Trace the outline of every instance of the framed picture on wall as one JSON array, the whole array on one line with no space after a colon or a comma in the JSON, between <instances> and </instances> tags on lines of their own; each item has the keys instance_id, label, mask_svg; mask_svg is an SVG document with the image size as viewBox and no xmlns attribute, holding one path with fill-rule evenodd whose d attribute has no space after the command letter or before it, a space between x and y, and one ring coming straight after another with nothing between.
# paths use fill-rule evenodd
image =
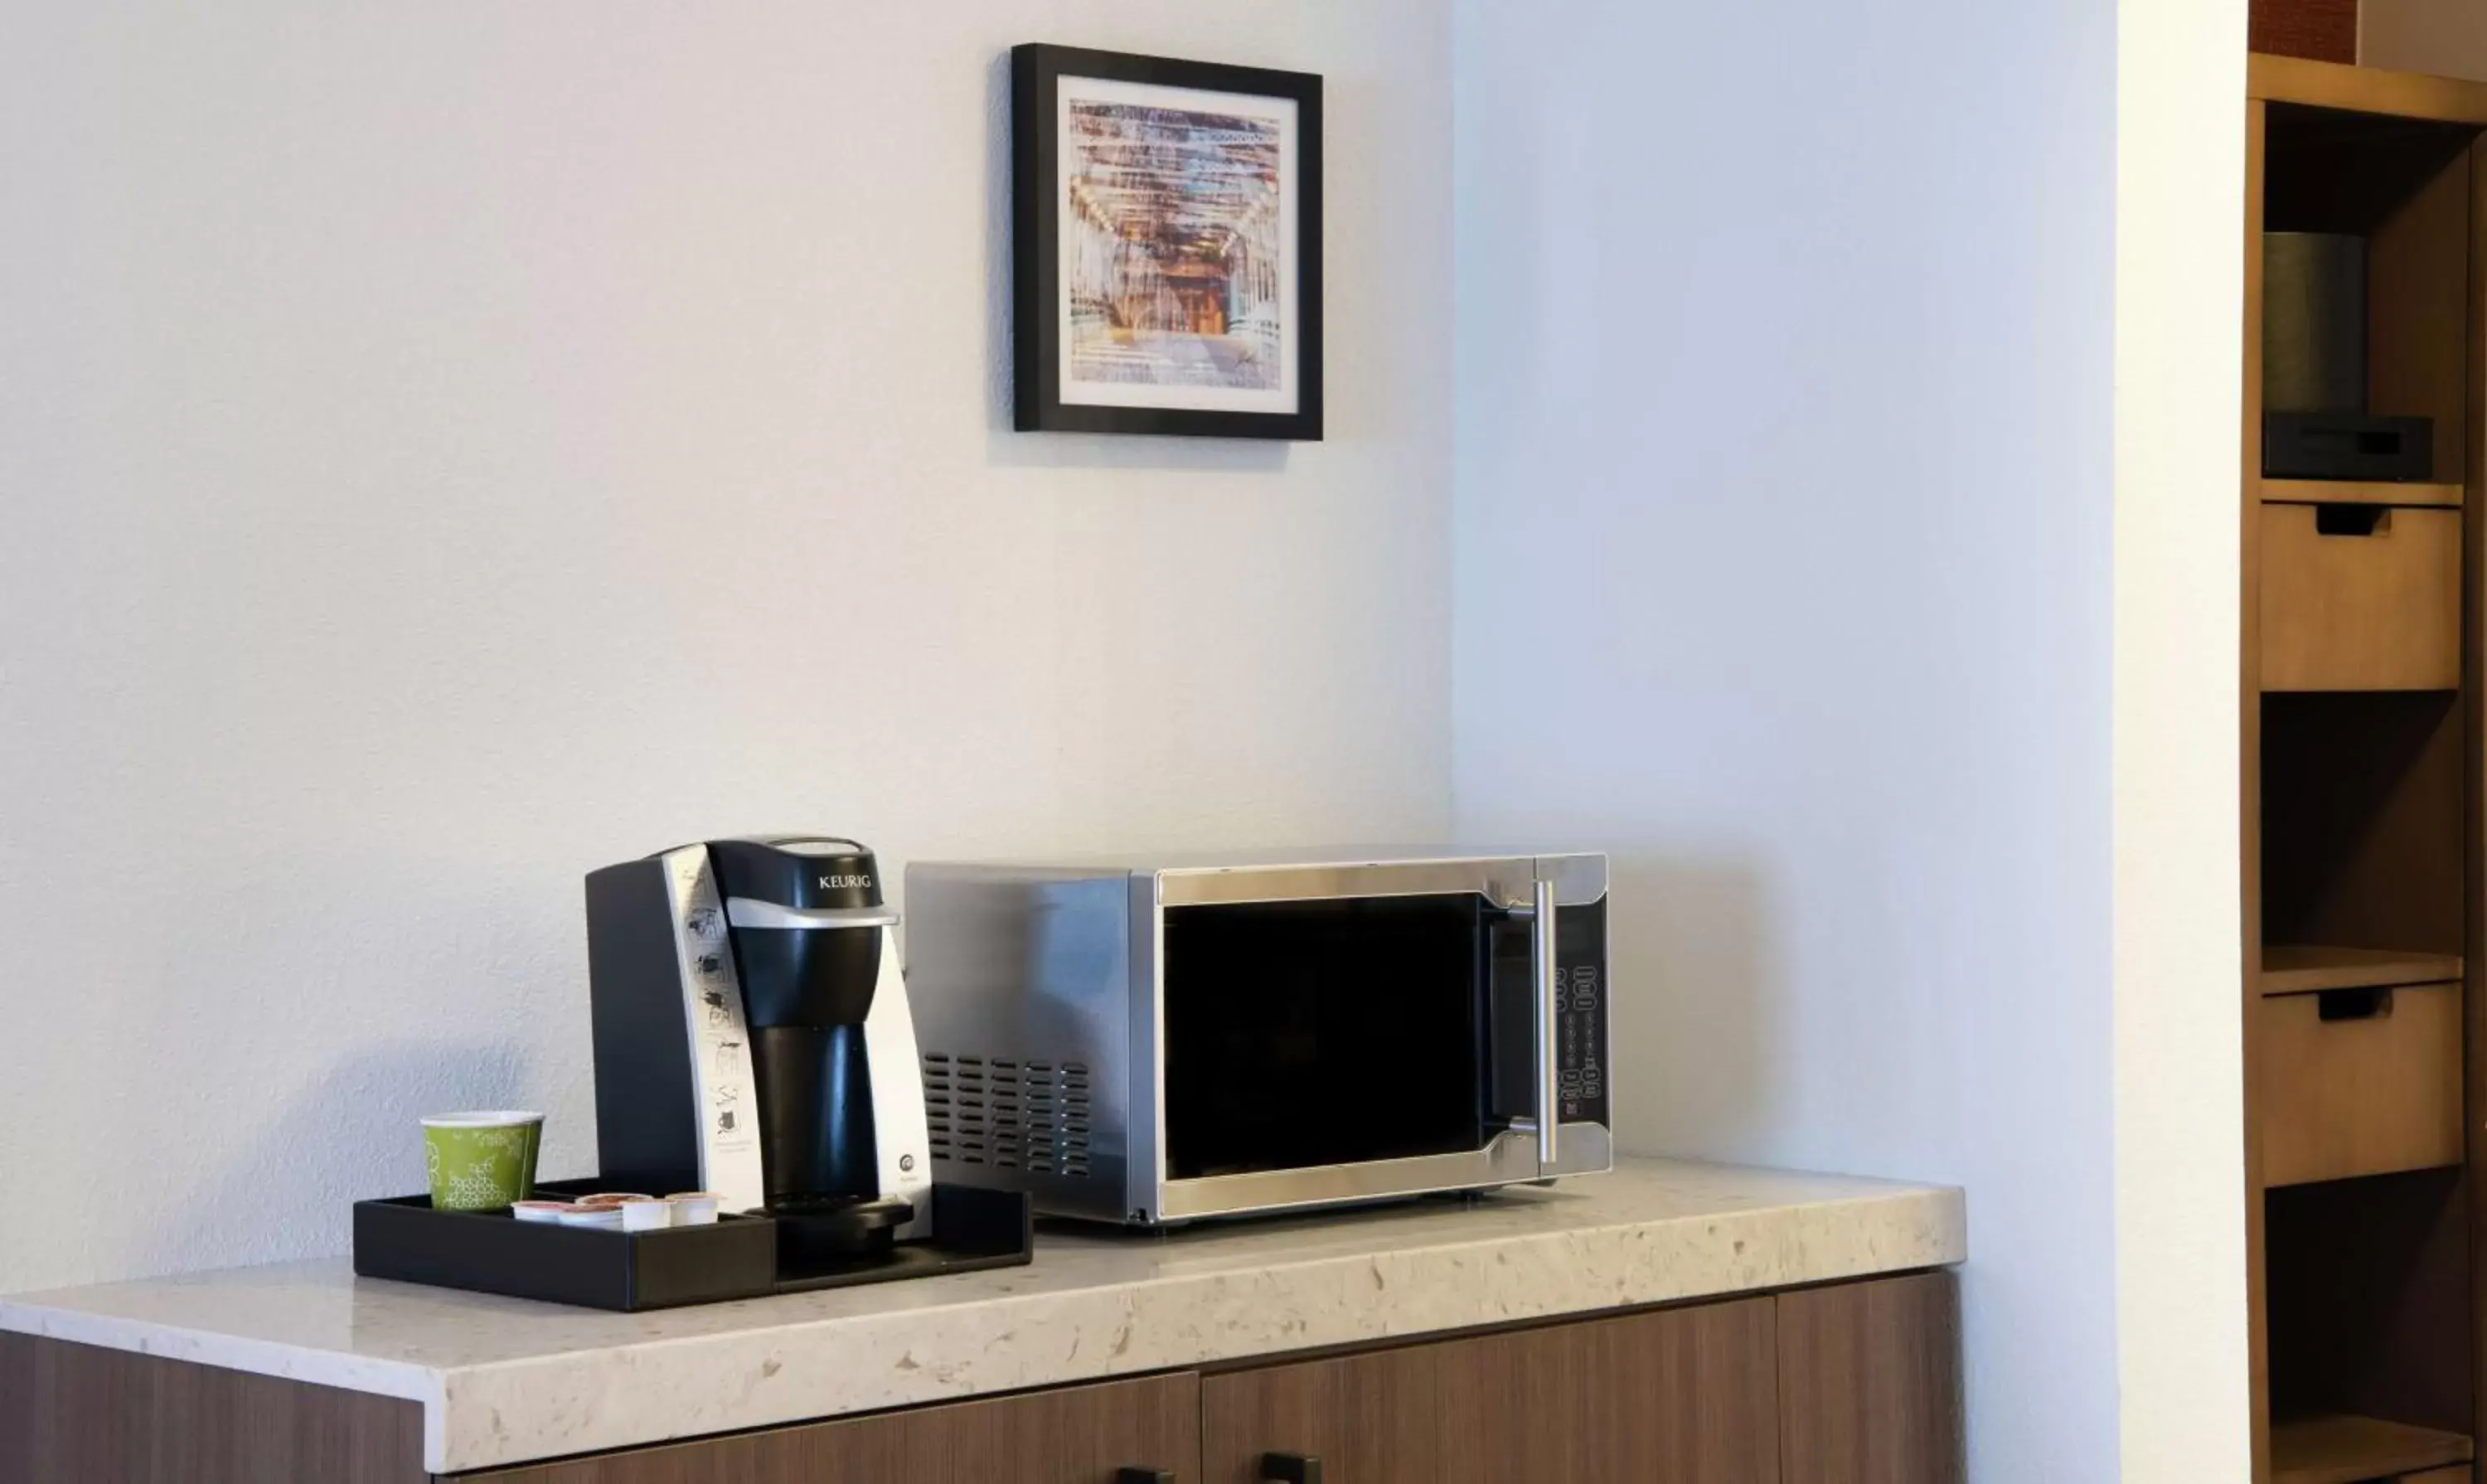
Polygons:
<instances>
[{"instance_id":1,"label":"framed picture on wall","mask_svg":"<svg viewBox=\"0 0 2487 1484\"><path fill-rule=\"evenodd\" d=\"M1017 429L1318 439L1322 436L1321 78L1308 74L1028 43L1013 51L1014 372Z\"/></svg>"}]
</instances>

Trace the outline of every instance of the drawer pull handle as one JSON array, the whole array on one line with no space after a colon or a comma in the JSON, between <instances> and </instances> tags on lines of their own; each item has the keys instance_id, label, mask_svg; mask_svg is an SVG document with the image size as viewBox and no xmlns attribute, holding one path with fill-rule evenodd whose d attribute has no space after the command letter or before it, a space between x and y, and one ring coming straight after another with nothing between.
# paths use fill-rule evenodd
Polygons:
<instances>
[{"instance_id":1,"label":"drawer pull handle","mask_svg":"<svg viewBox=\"0 0 2487 1484\"><path fill-rule=\"evenodd\" d=\"M1115 1484L1177 1484L1177 1475L1174 1470L1129 1467L1117 1470L1115 1476Z\"/></svg>"},{"instance_id":2,"label":"drawer pull handle","mask_svg":"<svg viewBox=\"0 0 2487 1484\"><path fill-rule=\"evenodd\" d=\"M2315 508L2315 527L2318 535L2332 537L2368 537L2389 535L2390 528L2390 509L2385 506L2337 502L2319 504Z\"/></svg>"},{"instance_id":3,"label":"drawer pull handle","mask_svg":"<svg viewBox=\"0 0 2487 1484\"><path fill-rule=\"evenodd\" d=\"M1323 1484L1323 1464L1318 1456L1272 1452L1263 1455L1258 1477L1267 1484Z\"/></svg>"},{"instance_id":4,"label":"drawer pull handle","mask_svg":"<svg viewBox=\"0 0 2487 1484\"><path fill-rule=\"evenodd\" d=\"M2360 988L2322 991L2318 993L2318 1021L2325 1022L2369 1020L2387 1017L2391 1013L2392 992L2388 988Z\"/></svg>"}]
</instances>

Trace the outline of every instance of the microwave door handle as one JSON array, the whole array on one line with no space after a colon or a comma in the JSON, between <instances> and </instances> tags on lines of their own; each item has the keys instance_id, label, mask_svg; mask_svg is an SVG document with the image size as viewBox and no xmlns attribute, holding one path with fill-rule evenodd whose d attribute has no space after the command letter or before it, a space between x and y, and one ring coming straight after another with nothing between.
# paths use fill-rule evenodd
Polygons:
<instances>
[{"instance_id":1,"label":"microwave door handle","mask_svg":"<svg viewBox=\"0 0 2487 1484\"><path fill-rule=\"evenodd\" d=\"M1558 1158L1559 1093L1555 882L1540 879L1533 883L1533 909L1531 914L1531 968L1534 1002L1534 1036L1538 1157L1542 1174L1552 1171Z\"/></svg>"}]
</instances>

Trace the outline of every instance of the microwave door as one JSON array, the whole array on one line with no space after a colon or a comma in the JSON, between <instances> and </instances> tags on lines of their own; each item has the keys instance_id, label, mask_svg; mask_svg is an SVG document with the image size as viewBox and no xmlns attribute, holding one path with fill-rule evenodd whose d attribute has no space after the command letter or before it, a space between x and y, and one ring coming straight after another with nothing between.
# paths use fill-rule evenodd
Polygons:
<instances>
[{"instance_id":1,"label":"microwave door","mask_svg":"<svg viewBox=\"0 0 2487 1484\"><path fill-rule=\"evenodd\" d=\"M1285 1176L1353 1166L1399 1172L1377 1179L1418 1179L1432 1161L1472 1167L1502 1135L1489 1086L1495 945L1507 913L1472 892L1425 895L1207 904L1167 908L1163 925L1164 1166L1168 1182L1230 1182L1262 1203L1293 1188Z\"/></svg>"}]
</instances>

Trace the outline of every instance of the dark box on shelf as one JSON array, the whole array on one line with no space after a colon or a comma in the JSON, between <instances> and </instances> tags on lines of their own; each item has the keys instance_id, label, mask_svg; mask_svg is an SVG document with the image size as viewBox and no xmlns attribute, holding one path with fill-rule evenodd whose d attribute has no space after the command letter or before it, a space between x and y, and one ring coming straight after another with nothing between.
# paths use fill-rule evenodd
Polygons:
<instances>
[{"instance_id":1,"label":"dark box on shelf","mask_svg":"<svg viewBox=\"0 0 2487 1484\"><path fill-rule=\"evenodd\" d=\"M2425 482L2433 477L2433 427L2431 418L2347 413L2272 412L2265 415L2262 474L2269 478L2375 482Z\"/></svg>"},{"instance_id":2,"label":"dark box on shelf","mask_svg":"<svg viewBox=\"0 0 2487 1484\"><path fill-rule=\"evenodd\" d=\"M633 1233L517 1221L508 1211L450 1212L433 1210L427 1195L356 1202L352 1221L354 1272L362 1276L415 1282L618 1311L635 1311L1026 1264L1032 1253L1032 1210L1024 1193L938 1185L932 1191L935 1237L838 1263L791 1268L780 1264L777 1222L768 1217L722 1214L713 1225ZM604 1189L594 1181L544 1183L538 1192L551 1199Z\"/></svg>"}]
</instances>

